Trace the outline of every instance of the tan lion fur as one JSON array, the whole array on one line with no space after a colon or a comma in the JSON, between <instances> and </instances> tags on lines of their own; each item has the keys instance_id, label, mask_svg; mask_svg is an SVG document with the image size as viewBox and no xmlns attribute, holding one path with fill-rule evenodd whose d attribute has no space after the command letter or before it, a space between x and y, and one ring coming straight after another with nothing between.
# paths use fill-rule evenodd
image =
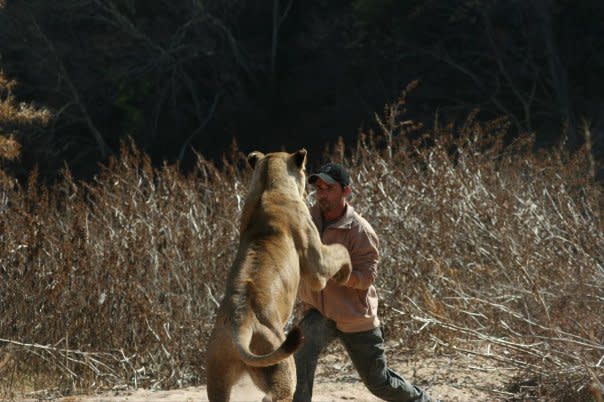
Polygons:
<instances>
[{"instance_id":1,"label":"tan lion fur","mask_svg":"<svg viewBox=\"0 0 604 402\"><path fill-rule=\"evenodd\" d=\"M254 383L274 401L292 401L296 378L293 354L303 340L301 330L295 326L286 336L284 328L292 312L300 280L309 281L314 289L321 290L331 277L339 283L347 282L351 269L350 257L346 248L340 245L323 245L304 200L306 178L305 173L306 149L291 154L283 152L264 154L257 152L250 153L248 160L254 171L241 215L239 247L228 277L225 292L208 345L207 366L208 397L211 402L225 402L229 400L231 389L244 372L248 372Z\"/></svg>"}]
</instances>

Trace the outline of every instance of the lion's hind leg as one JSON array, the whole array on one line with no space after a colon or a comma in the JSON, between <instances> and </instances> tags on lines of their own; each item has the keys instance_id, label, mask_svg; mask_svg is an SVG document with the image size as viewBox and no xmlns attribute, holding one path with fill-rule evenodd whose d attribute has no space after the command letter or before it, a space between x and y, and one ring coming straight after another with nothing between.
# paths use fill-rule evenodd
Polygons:
<instances>
[{"instance_id":1,"label":"lion's hind leg","mask_svg":"<svg viewBox=\"0 0 604 402\"><path fill-rule=\"evenodd\" d=\"M231 389L240 378L244 372L245 367L239 360L232 360L225 357L221 360L219 356L208 358L207 365L207 391L209 402L228 402L230 399Z\"/></svg>"},{"instance_id":2,"label":"lion's hind leg","mask_svg":"<svg viewBox=\"0 0 604 402\"><path fill-rule=\"evenodd\" d=\"M245 368L232 344L229 340L222 320L218 320L208 343L208 349L206 357L207 379L207 393L210 402L229 402L232 386L239 380L244 372Z\"/></svg>"},{"instance_id":3,"label":"lion's hind leg","mask_svg":"<svg viewBox=\"0 0 604 402\"><path fill-rule=\"evenodd\" d=\"M296 378L295 363L292 356L275 365L263 368L254 368L249 370L250 376L257 387L267 394L263 401L280 402L292 402L296 384Z\"/></svg>"},{"instance_id":4,"label":"lion's hind leg","mask_svg":"<svg viewBox=\"0 0 604 402\"><path fill-rule=\"evenodd\" d=\"M294 359L292 355L276 364L268 367L248 367L248 372L255 385L267 395L262 401L273 402L288 402L292 401L296 383L296 375ZM260 327L252 342L259 352L265 353L278 347L284 341L265 327ZM299 329L294 330L299 332Z\"/></svg>"}]
</instances>

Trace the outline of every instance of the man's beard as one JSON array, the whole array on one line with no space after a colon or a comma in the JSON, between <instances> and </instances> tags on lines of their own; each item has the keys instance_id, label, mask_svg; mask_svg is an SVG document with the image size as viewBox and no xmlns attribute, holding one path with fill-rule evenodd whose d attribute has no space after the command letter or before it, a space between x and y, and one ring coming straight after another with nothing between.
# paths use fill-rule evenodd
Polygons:
<instances>
[{"instance_id":1,"label":"man's beard","mask_svg":"<svg viewBox=\"0 0 604 402\"><path fill-rule=\"evenodd\" d=\"M335 209L335 205L326 200L320 201L322 200L318 200L319 207L322 212L324 213L332 211Z\"/></svg>"}]
</instances>

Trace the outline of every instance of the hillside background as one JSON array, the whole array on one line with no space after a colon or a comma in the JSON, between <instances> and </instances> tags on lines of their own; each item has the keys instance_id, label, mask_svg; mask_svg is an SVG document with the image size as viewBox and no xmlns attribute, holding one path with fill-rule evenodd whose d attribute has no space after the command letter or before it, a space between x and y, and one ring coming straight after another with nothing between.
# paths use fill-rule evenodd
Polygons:
<instances>
[{"instance_id":1,"label":"hillside background","mask_svg":"<svg viewBox=\"0 0 604 402\"><path fill-rule=\"evenodd\" d=\"M90 177L110 155L118 155L120 142L130 136L156 165L167 159L189 169L195 161L193 149L216 161L228 152L234 138L243 151L307 147L315 165L326 143L333 143L341 136L353 143L359 132L378 128L373 115L395 99L409 82L420 81L407 106L414 120L432 128L437 122L461 124L472 110L479 109L478 119L507 116L511 121L510 138L526 132L535 133L538 147L565 141L573 148L583 143L587 126L597 161L603 160L604 26L604 3L598 0L537 0L533 1L505 0L277 0L260 2L247 0L189 0L176 2L164 0L5 0L0 3L0 68L6 77L19 83L11 91L16 100L48 109L52 116L38 130L11 129L23 146L20 162L11 167L22 178L36 164L42 177L51 179L67 163L76 177Z\"/></svg>"}]
</instances>

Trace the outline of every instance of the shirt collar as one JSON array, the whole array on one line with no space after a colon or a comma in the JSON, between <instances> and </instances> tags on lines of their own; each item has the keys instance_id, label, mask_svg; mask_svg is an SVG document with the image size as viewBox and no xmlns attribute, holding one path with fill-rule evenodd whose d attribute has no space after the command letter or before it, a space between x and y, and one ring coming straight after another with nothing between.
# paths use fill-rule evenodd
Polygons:
<instances>
[{"instance_id":1,"label":"shirt collar","mask_svg":"<svg viewBox=\"0 0 604 402\"><path fill-rule=\"evenodd\" d=\"M351 229L353 221L354 209L350 204L346 203L346 208L343 216L336 221L327 226L331 228L342 229ZM322 224L323 222L320 209L317 203L311 209L311 214L315 222L319 222Z\"/></svg>"}]
</instances>

